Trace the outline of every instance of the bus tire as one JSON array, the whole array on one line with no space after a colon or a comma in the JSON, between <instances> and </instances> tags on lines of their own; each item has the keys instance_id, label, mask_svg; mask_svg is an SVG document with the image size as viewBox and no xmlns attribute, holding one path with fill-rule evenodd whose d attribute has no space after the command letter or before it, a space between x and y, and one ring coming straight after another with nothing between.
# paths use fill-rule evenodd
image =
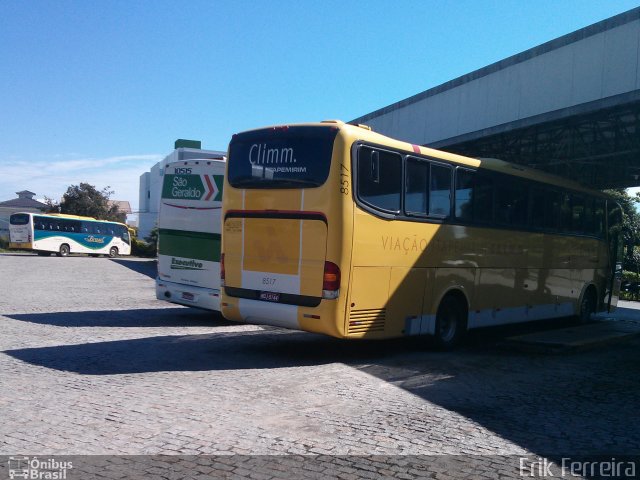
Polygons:
<instances>
[{"instance_id":1,"label":"bus tire","mask_svg":"<svg viewBox=\"0 0 640 480\"><path fill-rule=\"evenodd\" d=\"M597 297L593 286L589 286L585 291L581 300L580 305L580 309L577 318L577 323L581 324L585 324L589 322L592 314L596 313L596 299Z\"/></svg>"},{"instance_id":2,"label":"bus tire","mask_svg":"<svg viewBox=\"0 0 640 480\"><path fill-rule=\"evenodd\" d=\"M118 255L118 248L114 246L115 247L111 247L108 254L110 258L116 258Z\"/></svg>"},{"instance_id":3,"label":"bus tire","mask_svg":"<svg viewBox=\"0 0 640 480\"><path fill-rule=\"evenodd\" d=\"M450 350L457 346L466 331L467 321L467 308L464 300L455 295L447 295L442 301L437 311L434 338L436 348L440 350Z\"/></svg>"},{"instance_id":4,"label":"bus tire","mask_svg":"<svg viewBox=\"0 0 640 480\"><path fill-rule=\"evenodd\" d=\"M65 244L62 244L60 247L59 251L57 254L57 256L62 257L67 257L70 253L70 249L69 245Z\"/></svg>"}]
</instances>

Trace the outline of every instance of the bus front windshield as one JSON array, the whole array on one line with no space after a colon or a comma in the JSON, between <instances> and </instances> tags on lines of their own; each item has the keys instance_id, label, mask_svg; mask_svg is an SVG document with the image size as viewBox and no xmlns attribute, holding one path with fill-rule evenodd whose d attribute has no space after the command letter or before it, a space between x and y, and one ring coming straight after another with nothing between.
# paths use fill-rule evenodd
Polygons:
<instances>
[{"instance_id":1,"label":"bus front windshield","mask_svg":"<svg viewBox=\"0 0 640 480\"><path fill-rule=\"evenodd\" d=\"M338 130L328 127L293 126L291 127L280 127L247 132L234 136L229 146L228 177L230 185L236 188L296 188L317 187L323 185L328 178L334 141Z\"/></svg>"}]
</instances>

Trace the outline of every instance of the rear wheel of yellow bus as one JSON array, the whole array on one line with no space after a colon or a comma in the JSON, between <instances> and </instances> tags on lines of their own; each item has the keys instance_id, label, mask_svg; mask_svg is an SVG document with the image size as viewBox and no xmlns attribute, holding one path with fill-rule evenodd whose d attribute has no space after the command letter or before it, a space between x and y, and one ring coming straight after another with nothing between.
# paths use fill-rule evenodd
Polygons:
<instances>
[{"instance_id":1,"label":"rear wheel of yellow bus","mask_svg":"<svg viewBox=\"0 0 640 480\"><path fill-rule=\"evenodd\" d=\"M467 322L467 309L463 300L454 295L448 294L442 301L437 311L434 338L435 344L438 349L445 350L449 350L455 347L460 341L466 330Z\"/></svg>"}]
</instances>

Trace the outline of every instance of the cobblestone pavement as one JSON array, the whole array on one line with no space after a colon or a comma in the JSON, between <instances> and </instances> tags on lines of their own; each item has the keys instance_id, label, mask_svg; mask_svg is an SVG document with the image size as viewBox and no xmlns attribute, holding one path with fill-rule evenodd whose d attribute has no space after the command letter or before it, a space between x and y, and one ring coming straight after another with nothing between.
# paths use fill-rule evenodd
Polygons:
<instances>
[{"instance_id":1,"label":"cobblestone pavement","mask_svg":"<svg viewBox=\"0 0 640 480\"><path fill-rule=\"evenodd\" d=\"M0 254L0 455L265 455L282 454L331 456L376 455L538 455L557 459L564 455L640 455L640 376L640 340L636 339L590 351L563 355L539 355L503 350L497 345L502 332L493 330L472 335L467 345L453 353L438 353L413 340L353 343L306 333L226 322L220 316L155 300L153 275L155 264L149 260L76 257L63 258ZM359 478L362 471L352 472L336 470L336 476ZM404 477L391 469L388 476Z\"/></svg>"}]
</instances>

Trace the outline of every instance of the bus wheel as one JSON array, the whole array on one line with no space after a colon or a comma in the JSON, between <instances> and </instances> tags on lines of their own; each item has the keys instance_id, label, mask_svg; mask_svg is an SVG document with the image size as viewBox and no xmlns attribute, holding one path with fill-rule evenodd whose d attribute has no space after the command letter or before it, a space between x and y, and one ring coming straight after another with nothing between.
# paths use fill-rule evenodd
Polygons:
<instances>
[{"instance_id":1,"label":"bus wheel","mask_svg":"<svg viewBox=\"0 0 640 480\"><path fill-rule=\"evenodd\" d=\"M434 339L437 348L443 350L449 350L455 347L459 342L466 331L467 315L466 308L462 300L450 294L442 300L437 312Z\"/></svg>"},{"instance_id":2,"label":"bus wheel","mask_svg":"<svg viewBox=\"0 0 640 480\"><path fill-rule=\"evenodd\" d=\"M116 247L111 247L109 251L109 256L110 258L114 258L118 256L118 248Z\"/></svg>"},{"instance_id":3,"label":"bus wheel","mask_svg":"<svg viewBox=\"0 0 640 480\"><path fill-rule=\"evenodd\" d=\"M594 292L593 287L589 287L585 292L583 296L582 300L580 304L580 309L577 320L579 324L584 324L589 322L593 313L595 313L596 307L596 296Z\"/></svg>"},{"instance_id":4,"label":"bus wheel","mask_svg":"<svg viewBox=\"0 0 640 480\"><path fill-rule=\"evenodd\" d=\"M62 244L60 247L59 251L57 254L57 256L61 257L65 257L69 255L70 251L70 249L69 245L65 244Z\"/></svg>"}]
</instances>

